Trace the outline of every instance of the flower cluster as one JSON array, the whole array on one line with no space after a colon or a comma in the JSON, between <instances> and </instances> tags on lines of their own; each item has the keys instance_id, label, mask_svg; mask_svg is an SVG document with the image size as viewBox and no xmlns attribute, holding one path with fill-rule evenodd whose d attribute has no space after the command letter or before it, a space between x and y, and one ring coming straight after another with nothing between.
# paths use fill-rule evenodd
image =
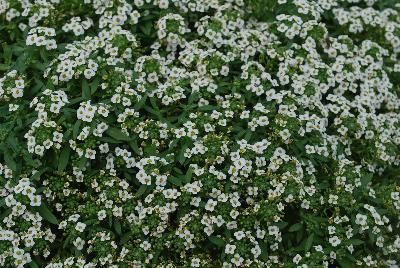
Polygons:
<instances>
[{"instance_id":1,"label":"flower cluster","mask_svg":"<svg viewBox=\"0 0 400 268\"><path fill-rule=\"evenodd\" d=\"M245 0L143 0L125 1L76 0L0 1L1 34L0 70L0 267L155 267L159 268L184 267L226 268L241 267L398 267L400 262L400 5L392 1L356 0Z\"/></svg>"},{"instance_id":2,"label":"flower cluster","mask_svg":"<svg viewBox=\"0 0 400 268\"><path fill-rule=\"evenodd\" d=\"M39 213L33 208L41 206L42 195L36 194L37 189L33 187L29 178L23 177L15 180L11 170L5 165L0 165L0 177L4 186L0 194L4 201L6 209L3 214L2 225L0 229L0 238L2 249L2 262L7 259L11 259L13 264L19 267L23 267L32 261L32 254L46 256L50 255L49 246L55 240L55 236L49 227L44 227L43 220ZM20 227L15 228L16 224Z\"/></svg>"},{"instance_id":3,"label":"flower cluster","mask_svg":"<svg viewBox=\"0 0 400 268\"><path fill-rule=\"evenodd\" d=\"M79 17L73 17L69 22L65 24L62 28L63 31L68 32L72 31L73 32L75 36L83 35L85 31L86 30L93 26L93 22L92 19L88 18L86 20L82 21L83 20Z\"/></svg>"},{"instance_id":4,"label":"flower cluster","mask_svg":"<svg viewBox=\"0 0 400 268\"><path fill-rule=\"evenodd\" d=\"M23 97L24 94L25 82L24 76L18 75L17 70L12 70L4 75L4 76L0 78L0 100L2 104L9 103L9 111L14 111L18 109L19 105L18 99Z\"/></svg>"},{"instance_id":5,"label":"flower cluster","mask_svg":"<svg viewBox=\"0 0 400 268\"><path fill-rule=\"evenodd\" d=\"M30 29L28 33L28 35L26 39L26 45L41 46L45 46L47 50L50 50L58 48L57 47L56 41L52 38L56 35L54 28L40 27L35 27L31 29Z\"/></svg>"}]
</instances>

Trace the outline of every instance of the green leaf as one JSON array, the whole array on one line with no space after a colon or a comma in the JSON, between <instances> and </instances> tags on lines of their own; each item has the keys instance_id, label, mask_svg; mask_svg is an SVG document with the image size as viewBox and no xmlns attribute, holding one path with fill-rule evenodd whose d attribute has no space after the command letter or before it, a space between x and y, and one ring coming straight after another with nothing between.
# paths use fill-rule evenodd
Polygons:
<instances>
[{"instance_id":1,"label":"green leaf","mask_svg":"<svg viewBox=\"0 0 400 268\"><path fill-rule=\"evenodd\" d=\"M153 258L152 263L156 264L162 251L162 249L158 249L155 253Z\"/></svg>"},{"instance_id":2,"label":"green leaf","mask_svg":"<svg viewBox=\"0 0 400 268\"><path fill-rule=\"evenodd\" d=\"M313 243L314 237L315 234L313 232L307 239L304 246L304 251L307 252L309 251Z\"/></svg>"},{"instance_id":3,"label":"green leaf","mask_svg":"<svg viewBox=\"0 0 400 268\"><path fill-rule=\"evenodd\" d=\"M147 185L141 185L135 195L135 197L139 197L144 194L147 189Z\"/></svg>"},{"instance_id":4,"label":"green leaf","mask_svg":"<svg viewBox=\"0 0 400 268\"><path fill-rule=\"evenodd\" d=\"M7 143L11 149L15 152L17 152L17 140L15 136L9 136L7 139Z\"/></svg>"},{"instance_id":5,"label":"green leaf","mask_svg":"<svg viewBox=\"0 0 400 268\"><path fill-rule=\"evenodd\" d=\"M210 236L208 239L214 244L219 247L221 247L225 246L225 241L222 239L218 237L214 236Z\"/></svg>"},{"instance_id":6,"label":"green leaf","mask_svg":"<svg viewBox=\"0 0 400 268\"><path fill-rule=\"evenodd\" d=\"M35 81L34 85L36 85L32 87L30 91L32 91L29 93L34 94L36 94L44 85L44 83L40 80L35 77L34 79Z\"/></svg>"},{"instance_id":7,"label":"green leaf","mask_svg":"<svg viewBox=\"0 0 400 268\"><path fill-rule=\"evenodd\" d=\"M3 210L1 214L0 215L0 220L2 220L11 213L12 210L10 208L6 208L8 209Z\"/></svg>"},{"instance_id":8,"label":"green leaf","mask_svg":"<svg viewBox=\"0 0 400 268\"><path fill-rule=\"evenodd\" d=\"M363 187L367 186L368 183L372 180L373 174L371 173L366 173L368 174L364 174L361 178L361 182Z\"/></svg>"},{"instance_id":9,"label":"green leaf","mask_svg":"<svg viewBox=\"0 0 400 268\"><path fill-rule=\"evenodd\" d=\"M128 232L126 233L122 236L120 241L120 245L122 245L128 242L129 240L132 236L131 232Z\"/></svg>"},{"instance_id":10,"label":"green leaf","mask_svg":"<svg viewBox=\"0 0 400 268\"><path fill-rule=\"evenodd\" d=\"M78 167L80 168L84 168L86 165L88 161L88 159L84 157L81 157L78 162Z\"/></svg>"},{"instance_id":11,"label":"green leaf","mask_svg":"<svg viewBox=\"0 0 400 268\"><path fill-rule=\"evenodd\" d=\"M119 221L120 220L115 220L114 223L114 228L117 234L120 235L122 234L122 230L121 225Z\"/></svg>"},{"instance_id":12,"label":"green leaf","mask_svg":"<svg viewBox=\"0 0 400 268\"><path fill-rule=\"evenodd\" d=\"M44 203L43 202L41 206L36 208L40 215L49 222L53 224L59 224L59 222L55 215L52 213Z\"/></svg>"},{"instance_id":13,"label":"green leaf","mask_svg":"<svg viewBox=\"0 0 400 268\"><path fill-rule=\"evenodd\" d=\"M98 87L100 81L98 77L96 77L93 81L90 86L91 90L91 95L92 95L97 91Z\"/></svg>"},{"instance_id":14,"label":"green leaf","mask_svg":"<svg viewBox=\"0 0 400 268\"><path fill-rule=\"evenodd\" d=\"M152 25L151 21L147 21L144 25L142 24L139 25L139 27L143 33L147 36L149 36L151 33L152 29Z\"/></svg>"},{"instance_id":15,"label":"green leaf","mask_svg":"<svg viewBox=\"0 0 400 268\"><path fill-rule=\"evenodd\" d=\"M282 230L283 229L289 224L286 222L277 222L279 223L275 223L275 224L278 228Z\"/></svg>"},{"instance_id":16,"label":"green leaf","mask_svg":"<svg viewBox=\"0 0 400 268\"><path fill-rule=\"evenodd\" d=\"M72 234L68 235L63 244L63 248L66 248L69 244L72 239L72 235L70 235Z\"/></svg>"},{"instance_id":17,"label":"green leaf","mask_svg":"<svg viewBox=\"0 0 400 268\"><path fill-rule=\"evenodd\" d=\"M41 58L43 61L43 63L47 65L48 61L48 57L47 52L45 49L40 48L39 53L41 57Z\"/></svg>"},{"instance_id":18,"label":"green leaf","mask_svg":"<svg viewBox=\"0 0 400 268\"><path fill-rule=\"evenodd\" d=\"M184 181L187 183L189 183L191 181L193 173L193 169L191 168L189 168L186 173L184 177Z\"/></svg>"},{"instance_id":19,"label":"green leaf","mask_svg":"<svg viewBox=\"0 0 400 268\"><path fill-rule=\"evenodd\" d=\"M7 65L11 64L12 54L12 50L10 46L9 46L5 43L1 44L3 45L3 56L5 64Z\"/></svg>"},{"instance_id":20,"label":"green leaf","mask_svg":"<svg viewBox=\"0 0 400 268\"><path fill-rule=\"evenodd\" d=\"M136 154L139 154L140 153L139 148L137 144L136 138L135 140L131 141L129 144L130 146Z\"/></svg>"},{"instance_id":21,"label":"green leaf","mask_svg":"<svg viewBox=\"0 0 400 268\"><path fill-rule=\"evenodd\" d=\"M297 223L293 225L289 228L289 232L296 232L302 229L302 225L301 223Z\"/></svg>"},{"instance_id":22,"label":"green leaf","mask_svg":"<svg viewBox=\"0 0 400 268\"><path fill-rule=\"evenodd\" d=\"M59 155L58 169L59 171L63 171L67 166L69 159L71 150L69 146L65 146L61 152L60 157Z\"/></svg>"},{"instance_id":23,"label":"green leaf","mask_svg":"<svg viewBox=\"0 0 400 268\"><path fill-rule=\"evenodd\" d=\"M212 111L217 109L217 108L216 106L208 105L204 105L202 106L201 106L197 109L200 111Z\"/></svg>"},{"instance_id":24,"label":"green leaf","mask_svg":"<svg viewBox=\"0 0 400 268\"><path fill-rule=\"evenodd\" d=\"M97 223L100 221L96 218L94 219L90 219L85 221L84 223L87 225L92 225Z\"/></svg>"},{"instance_id":25,"label":"green leaf","mask_svg":"<svg viewBox=\"0 0 400 268\"><path fill-rule=\"evenodd\" d=\"M363 241L359 239L351 239L347 241L349 242L349 243L356 246L359 245L364 244L364 241Z\"/></svg>"},{"instance_id":26,"label":"green leaf","mask_svg":"<svg viewBox=\"0 0 400 268\"><path fill-rule=\"evenodd\" d=\"M352 268L354 267L354 263L347 259L339 259L338 262L340 265L340 267L347 268Z\"/></svg>"},{"instance_id":27,"label":"green leaf","mask_svg":"<svg viewBox=\"0 0 400 268\"><path fill-rule=\"evenodd\" d=\"M184 154L186 150L189 146L187 143L183 145L181 151L179 153L178 157L177 161L178 160L180 164L183 164L185 162L185 158Z\"/></svg>"},{"instance_id":28,"label":"green leaf","mask_svg":"<svg viewBox=\"0 0 400 268\"><path fill-rule=\"evenodd\" d=\"M147 99L147 96L142 97L136 104L135 104L133 108L137 111L144 106Z\"/></svg>"},{"instance_id":29,"label":"green leaf","mask_svg":"<svg viewBox=\"0 0 400 268\"><path fill-rule=\"evenodd\" d=\"M44 172L48 170L48 168L46 167L44 168L43 168L40 170L34 173L30 178L33 182L34 180L38 181L40 177Z\"/></svg>"},{"instance_id":30,"label":"green leaf","mask_svg":"<svg viewBox=\"0 0 400 268\"><path fill-rule=\"evenodd\" d=\"M157 146L156 146L153 144L147 144L149 145L145 146L144 151L147 155L153 155L157 154Z\"/></svg>"},{"instance_id":31,"label":"green leaf","mask_svg":"<svg viewBox=\"0 0 400 268\"><path fill-rule=\"evenodd\" d=\"M0 71L6 71L10 69L10 66L5 64L0 64Z\"/></svg>"},{"instance_id":32,"label":"green leaf","mask_svg":"<svg viewBox=\"0 0 400 268\"><path fill-rule=\"evenodd\" d=\"M78 133L80 129L80 124L81 126L82 122L83 121L80 120L76 121L76 122L73 127L73 138L76 139L76 137L77 137L79 133Z\"/></svg>"},{"instance_id":33,"label":"green leaf","mask_svg":"<svg viewBox=\"0 0 400 268\"><path fill-rule=\"evenodd\" d=\"M9 150L5 150L4 155L4 160L6 164L11 170L16 171L17 167L17 163L15 162L13 157L10 151Z\"/></svg>"},{"instance_id":34,"label":"green leaf","mask_svg":"<svg viewBox=\"0 0 400 268\"><path fill-rule=\"evenodd\" d=\"M181 186L182 184L182 183L181 179L180 179L176 177L170 177L169 180L171 183L177 186Z\"/></svg>"},{"instance_id":35,"label":"green leaf","mask_svg":"<svg viewBox=\"0 0 400 268\"><path fill-rule=\"evenodd\" d=\"M39 268L38 264L34 261L32 261L29 263L30 267L35 268Z\"/></svg>"},{"instance_id":36,"label":"green leaf","mask_svg":"<svg viewBox=\"0 0 400 268\"><path fill-rule=\"evenodd\" d=\"M265 243L261 241L260 240L259 245L261 249L261 254L260 256L262 260L267 261L268 259L268 255L269 257L268 253L270 250L266 243Z\"/></svg>"},{"instance_id":37,"label":"green leaf","mask_svg":"<svg viewBox=\"0 0 400 268\"><path fill-rule=\"evenodd\" d=\"M123 142L110 137L102 137L101 136L100 141L114 144L121 143Z\"/></svg>"},{"instance_id":38,"label":"green leaf","mask_svg":"<svg viewBox=\"0 0 400 268\"><path fill-rule=\"evenodd\" d=\"M77 103L79 103L85 100L86 99L82 97L78 97L78 98L71 99L68 104L68 106L71 106Z\"/></svg>"},{"instance_id":39,"label":"green leaf","mask_svg":"<svg viewBox=\"0 0 400 268\"><path fill-rule=\"evenodd\" d=\"M124 133L119 129L115 128L109 128L106 132L108 135L117 140L124 141L129 141L132 139Z\"/></svg>"},{"instance_id":40,"label":"green leaf","mask_svg":"<svg viewBox=\"0 0 400 268\"><path fill-rule=\"evenodd\" d=\"M82 97L85 99L90 99L91 95L91 91L87 82L86 79L83 79L82 82Z\"/></svg>"}]
</instances>

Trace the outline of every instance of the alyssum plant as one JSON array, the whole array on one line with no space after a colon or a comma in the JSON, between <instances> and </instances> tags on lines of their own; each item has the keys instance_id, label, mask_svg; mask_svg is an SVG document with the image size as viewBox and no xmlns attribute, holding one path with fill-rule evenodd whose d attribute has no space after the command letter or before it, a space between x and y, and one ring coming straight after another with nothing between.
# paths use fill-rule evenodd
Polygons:
<instances>
[{"instance_id":1,"label":"alyssum plant","mask_svg":"<svg viewBox=\"0 0 400 268\"><path fill-rule=\"evenodd\" d=\"M170 267L310 267L400 267L400 4L393 0L0 0L0 267L60 268L65 267Z\"/></svg>"}]
</instances>

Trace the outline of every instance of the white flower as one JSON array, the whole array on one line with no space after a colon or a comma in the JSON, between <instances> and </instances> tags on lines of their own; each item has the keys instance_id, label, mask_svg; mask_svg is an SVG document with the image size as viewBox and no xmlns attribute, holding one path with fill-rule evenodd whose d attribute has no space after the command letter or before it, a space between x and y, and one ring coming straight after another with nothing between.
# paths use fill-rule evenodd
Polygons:
<instances>
[{"instance_id":1,"label":"white flower","mask_svg":"<svg viewBox=\"0 0 400 268\"><path fill-rule=\"evenodd\" d=\"M86 228L86 224L81 222L77 222L75 226L75 230L80 231L78 232L83 232L85 229Z\"/></svg>"},{"instance_id":2,"label":"white flower","mask_svg":"<svg viewBox=\"0 0 400 268\"><path fill-rule=\"evenodd\" d=\"M12 96L15 98L21 98L23 95L23 90L20 88L14 88L10 91L12 91Z\"/></svg>"},{"instance_id":3,"label":"white flower","mask_svg":"<svg viewBox=\"0 0 400 268\"><path fill-rule=\"evenodd\" d=\"M367 216L359 213L356 216L355 224L356 222L356 224L364 226L367 225Z\"/></svg>"},{"instance_id":4,"label":"white flower","mask_svg":"<svg viewBox=\"0 0 400 268\"><path fill-rule=\"evenodd\" d=\"M22 79L17 79L16 81L15 79L15 84L16 88L21 89L23 89L25 86L25 81Z\"/></svg>"},{"instance_id":5,"label":"white flower","mask_svg":"<svg viewBox=\"0 0 400 268\"><path fill-rule=\"evenodd\" d=\"M143 250L147 251L151 248L151 244L147 241L143 241L140 245L140 246Z\"/></svg>"},{"instance_id":6,"label":"white flower","mask_svg":"<svg viewBox=\"0 0 400 268\"><path fill-rule=\"evenodd\" d=\"M83 240L79 237L78 237L73 241L73 245L78 249L76 250L82 250L85 244L85 241Z\"/></svg>"},{"instance_id":7,"label":"white flower","mask_svg":"<svg viewBox=\"0 0 400 268\"><path fill-rule=\"evenodd\" d=\"M329 239L329 243L334 247L338 246L341 242L341 240L336 236L331 237Z\"/></svg>"},{"instance_id":8,"label":"white flower","mask_svg":"<svg viewBox=\"0 0 400 268\"><path fill-rule=\"evenodd\" d=\"M199 258L192 258L191 263L191 267L200 267L201 262Z\"/></svg>"},{"instance_id":9,"label":"white flower","mask_svg":"<svg viewBox=\"0 0 400 268\"><path fill-rule=\"evenodd\" d=\"M30 205L33 206L40 206L41 204L41 196L39 195L32 195L32 197L30 197Z\"/></svg>"},{"instance_id":10,"label":"white flower","mask_svg":"<svg viewBox=\"0 0 400 268\"><path fill-rule=\"evenodd\" d=\"M240 240L245 237L245 233L242 231L238 231L234 233L235 238L238 240Z\"/></svg>"},{"instance_id":11,"label":"white flower","mask_svg":"<svg viewBox=\"0 0 400 268\"><path fill-rule=\"evenodd\" d=\"M301 261L302 257L298 254L295 254L297 255L293 258L293 262L296 264L297 264Z\"/></svg>"},{"instance_id":12,"label":"white flower","mask_svg":"<svg viewBox=\"0 0 400 268\"><path fill-rule=\"evenodd\" d=\"M106 211L104 210L100 210L97 214L99 220L101 221L107 217Z\"/></svg>"},{"instance_id":13,"label":"white flower","mask_svg":"<svg viewBox=\"0 0 400 268\"><path fill-rule=\"evenodd\" d=\"M234 252L236 248L236 246L231 244L227 244L225 247L225 253L228 254L234 254Z\"/></svg>"},{"instance_id":14,"label":"white flower","mask_svg":"<svg viewBox=\"0 0 400 268\"><path fill-rule=\"evenodd\" d=\"M210 211L214 211L215 206L217 205L217 201L215 201L211 199L209 199L206 204L205 207L206 210Z\"/></svg>"}]
</instances>

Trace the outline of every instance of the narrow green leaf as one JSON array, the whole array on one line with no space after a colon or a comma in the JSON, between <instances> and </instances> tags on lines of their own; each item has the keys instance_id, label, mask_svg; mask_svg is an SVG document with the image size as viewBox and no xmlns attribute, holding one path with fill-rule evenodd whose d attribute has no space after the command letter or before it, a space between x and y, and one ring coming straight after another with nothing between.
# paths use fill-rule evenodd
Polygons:
<instances>
[{"instance_id":1,"label":"narrow green leaf","mask_svg":"<svg viewBox=\"0 0 400 268\"><path fill-rule=\"evenodd\" d=\"M65 146L61 152L60 157L59 155L58 169L59 171L63 171L67 166L69 159L71 150L69 146Z\"/></svg>"},{"instance_id":2,"label":"narrow green leaf","mask_svg":"<svg viewBox=\"0 0 400 268\"><path fill-rule=\"evenodd\" d=\"M11 213L11 209L10 208L6 208L8 209L3 210L1 214L0 215L0 220L2 220Z\"/></svg>"},{"instance_id":3,"label":"narrow green leaf","mask_svg":"<svg viewBox=\"0 0 400 268\"><path fill-rule=\"evenodd\" d=\"M121 222L120 224L119 220L115 220L114 223L114 228L117 234L120 236L122 233Z\"/></svg>"},{"instance_id":4,"label":"narrow green leaf","mask_svg":"<svg viewBox=\"0 0 400 268\"><path fill-rule=\"evenodd\" d=\"M363 187L367 186L370 181L372 180L373 174L371 173L366 173L368 174L364 174L361 178L361 182Z\"/></svg>"},{"instance_id":5,"label":"narrow green leaf","mask_svg":"<svg viewBox=\"0 0 400 268\"><path fill-rule=\"evenodd\" d=\"M286 222L277 222L279 223L275 223L275 224L278 228L282 230L283 229L289 224Z\"/></svg>"},{"instance_id":6,"label":"narrow green leaf","mask_svg":"<svg viewBox=\"0 0 400 268\"><path fill-rule=\"evenodd\" d=\"M345 268L353 268L354 266L354 262L353 264L350 260L346 259L339 259L338 262L340 266L340 267Z\"/></svg>"},{"instance_id":7,"label":"narrow green leaf","mask_svg":"<svg viewBox=\"0 0 400 268\"><path fill-rule=\"evenodd\" d=\"M139 197L143 195L147 189L147 185L141 185L135 195L135 197Z\"/></svg>"},{"instance_id":8,"label":"narrow green leaf","mask_svg":"<svg viewBox=\"0 0 400 268\"><path fill-rule=\"evenodd\" d=\"M266 243L265 243L261 241L260 240L259 245L261 249L261 256L260 254L261 259L265 261L268 260L268 255L269 257L268 252L270 251L269 248Z\"/></svg>"},{"instance_id":9,"label":"narrow green leaf","mask_svg":"<svg viewBox=\"0 0 400 268\"><path fill-rule=\"evenodd\" d=\"M193 169L191 168L189 168L186 173L184 177L184 181L187 183L189 183L191 181L193 173Z\"/></svg>"},{"instance_id":10,"label":"narrow green leaf","mask_svg":"<svg viewBox=\"0 0 400 268\"><path fill-rule=\"evenodd\" d=\"M7 149L4 153L4 160L6 164L11 170L16 171L17 167L17 163L15 162L13 157L10 151L8 150Z\"/></svg>"},{"instance_id":11,"label":"narrow green leaf","mask_svg":"<svg viewBox=\"0 0 400 268\"><path fill-rule=\"evenodd\" d=\"M84 157L81 157L78 162L78 167L80 168L84 168L86 166L88 159Z\"/></svg>"},{"instance_id":12,"label":"narrow green leaf","mask_svg":"<svg viewBox=\"0 0 400 268\"><path fill-rule=\"evenodd\" d=\"M35 268L39 268L38 264L34 261L32 261L29 263L30 267Z\"/></svg>"},{"instance_id":13,"label":"narrow green leaf","mask_svg":"<svg viewBox=\"0 0 400 268\"><path fill-rule=\"evenodd\" d=\"M136 154L139 154L140 153L139 148L137 144L137 141L135 140L131 141L129 144L130 146Z\"/></svg>"},{"instance_id":14,"label":"narrow green leaf","mask_svg":"<svg viewBox=\"0 0 400 268\"><path fill-rule=\"evenodd\" d=\"M126 233L122 236L120 241L120 245L122 245L128 242L129 240L132 236L131 232L128 232Z\"/></svg>"},{"instance_id":15,"label":"narrow green leaf","mask_svg":"<svg viewBox=\"0 0 400 268\"><path fill-rule=\"evenodd\" d=\"M9 136L7 139L7 143L11 149L15 152L17 151L17 140L15 136Z\"/></svg>"},{"instance_id":16,"label":"narrow green leaf","mask_svg":"<svg viewBox=\"0 0 400 268\"><path fill-rule=\"evenodd\" d=\"M289 229L289 232L294 232L298 231L302 228L302 224L300 223L295 223L297 224L293 224Z\"/></svg>"},{"instance_id":17,"label":"narrow green leaf","mask_svg":"<svg viewBox=\"0 0 400 268\"><path fill-rule=\"evenodd\" d=\"M208 105L202 105L204 106L200 106L198 109L198 110L203 111L212 111L216 109L217 108L216 106Z\"/></svg>"},{"instance_id":18,"label":"narrow green leaf","mask_svg":"<svg viewBox=\"0 0 400 268\"><path fill-rule=\"evenodd\" d=\"M314 237L315 234L313 232L307 239L304 246L304 251L307 252L310 250L313 243Z\"/></svg>"},{"instance_id":19,"label":"narrow green leaf","mask_svg":"<svg viewBox=\"0 0 400 268\"><path fill-rule=\"evenodd\" d=\"M171 183L177 186L181 186L182 184L182 183L181 179L180 179L176 177L170 177L169 180Z\"/></svg>"},{"instance_id":20,"label":"narrow green leaf","mask_svg":"<svg viewBox=\"0 0 400 268\"><path fill-rule=\"evenodd\" d=\"M359 239L351 239L347 241L349 242L349 243L356 246L359 245L364 244L364 241L363 241Z\"/></svg>"},{"instance_id":21,"label":"narrow green leaf","mask_svg":"<svg viewBox=\"0 0 400 268\"><path fill-rule=\"evenodd\" d=\"M55 215L52 213L44 203L43 202L41 206L36 208L40 215L49 222L53 224L58 224L59 222Z\"/></svg>"},{"instance_id":22,"label":"narrow green leaf","mask_svg":"<svg viewBox=\"0 0 400 268\"><path fill-rule=\"evenodd\" d=\"M0 71L6 71L10 69L10 66L6 64L0 64Z\"/></svg>"},{"instance_id":23,"label":"narrow green leaf","mask_svg":"<svg viewBox=\"0 0 400 268\"><path fill-rule=\"evenodd\" d=\"M91 91L87 82L86 79L83 79L82 82L82 97L85 99L90 99L91 95Z\"/></svg>"},{"instance_id":24,"label":"narrow green leaf","mask_svg":"<svg viewBox=\"0 0 400 268\"><path fill-rule=\"evenodd\" d=\"M180 162L179 163L183 164L185 162L185 158L184 154L189 145L188 144L184 144L182 147L181 151L179 152L178 159L176 159Z\"/></svg>"},{"instance_id":25,"label":"narrow green leaf","mask_svg":"<svg viewBox=\"0 0 400 268\"><path fill-rule=\"evenodd\" d=\"M94 219L86 220L84 223L87 225L92 225L98 223L99 220L96 218Z\"/></svg>"},{"instance_id":26,"label":"narrow green leaf","mask_svg":"<svg viewBox=\"0 0 400 268\"><path fill-rule=\"evenodd\" d=\"M63 248L66 248L69 244L72 239L72 235L68 235L63 244Z\"/></svg>"},{"instance_id":27,"label":"narrow green leaf","mask_svg":"<svg viewBox=\"0 0 400 268\"><path fill-rule=\"evenodd\" d=\"M35 180L38 181L40 177L44 172L48 170L48 168L46 167L44 168L43 168L40 170L34 173L30 178L31 180Z\"/></svg>"},{"instance_id":28,"label":"narrow green leaf","mask_svg":"<svg viewBox=\"0 0 400 268\"><path fill-rule=\"evenodd\" d=\"M83 121L80 120L76 121L76 122L73 127L73 137L75 140L77 136L78 136L80 128L80 126L82 122Z\"/></svg>"},{"instance_id":29,"label":"narrow green leaf","mask_svg":"<svg viewBox=\"0 0 400 268\"><path fill-rule=\"evenodd\" d=\"M157 148L154 144L150 144L148 145L144 148L144 152L149 155L153 155L157 154Z\"/></svg>"},{"instance_id":30,"label":"narrow green leaf","mask_svg":"<svg viewBox=\"0 0 400 268\"><path fill-rule=\"evenodd\" d=\"M97 91L99 84L100 81L98 77L96 77L93 81L90 86L91 90L91 95L92 95Z\"/></svg>"},{"instance_id":31,"label":"narrow green leaf","mask_svg":"<svg viewBox=\"0 0 400 268\"><path fill-rule=\"evenodd\" d=\"M117 140L125 141L129 141L132 139L124 133L119 129L115 128L109 128L106 132L108 135Z\"/></svg>"},{"instance_id":32,"label":"narrow green leaf","mask_svg":"<svg viewBox=\"0 0 400 268\"><path fill-rule=\"evenodd\" d=\"M139 27L143 33L147 36L149 36L151 33L152 29L152 25L151 21L146 22L143 26L142 23Z\"/></svg>"},{"instance_id":33,"label":"narrow green leaf","mask_svg":"<svg viewBox=\"0 0 400 268\"><path fill-rule=\"evenodd\" d=\"M214 236L210 236L208 239L214 244L219 247L221 247L225 246L225 241L222 239L218 237Z\"/></svg>"},{"instance_id":34,"label":"narrow green leaf","mask_svg":"<svg viewBox=\"0 0 400 268\"><path fill-rule=\"evenodd\" d=\"M140 102L137 102L134 106L134 110L136 110L136 111L143 107L144 106L147 99L147 96L142 97L139 101Z\"/></svg>"},{"instance_id":35,"label":"narrow green leaf","mask_svg":"<svg viewBox=\"0 0 400 268\"><path fill-rule=\"evenodd\" d=\"M75 104L83 101L84 100L86 99L82 97L78 97L78 98L71 99L68 104L68 106L71 106Z\"/></svg>"}]
</instances>

